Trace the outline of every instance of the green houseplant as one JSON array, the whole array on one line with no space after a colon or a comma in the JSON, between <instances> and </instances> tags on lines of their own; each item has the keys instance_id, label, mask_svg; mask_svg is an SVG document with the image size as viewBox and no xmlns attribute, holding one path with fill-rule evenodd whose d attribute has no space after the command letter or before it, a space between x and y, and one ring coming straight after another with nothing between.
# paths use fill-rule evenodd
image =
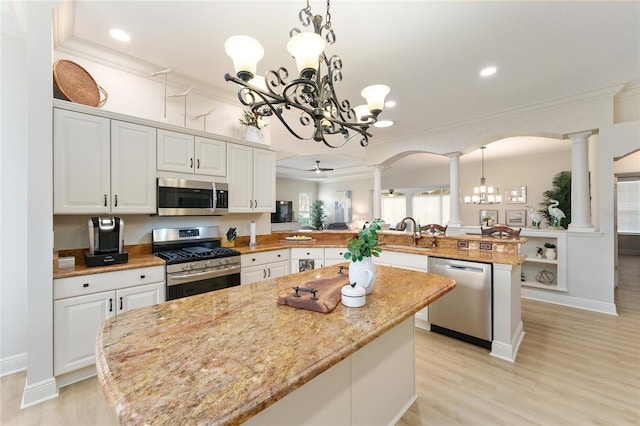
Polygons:
<instances>
[{"instance_id":1,"label":"green houseplant","mask_svg":"<svg viewBox=\"0 0 640 426\"><path fill-rule=\"evenodd\" d=\"M376 270L371 257L378 257L381 250L378 244L378 238L377 231L381 229L380 224L380 219L375 219L370 223L368 228L364 227L358 232L358 236L352 238L347 241L347 250L344 255L344 259L350 259L351 261L349 268L349 278L351 285L358 285L364 288L367 294L371 293L375 284Z\"/></svg>"},{"instance_id":2,"label":"green houseplant","mask_svg":"<svg viewBox=\"0 0 640 426\"><path fill-rule=\"evenodd\" d=\"M347 241L347 250L344 255L344 259L350 259L354 262L362 261L364 257L369 257L373 256L378 257L381 250L378 244L378 240L377 231L381 229L380 224L381 219L375 219L370 223L369 227L359 230L358 236L352 238Z\"/></svg>"},{"instance_id":3,"label":"green houseplant","mask_svg":"<svg viewBox=\"0 0 640 426\"><path fill-rule=\"evenodd\" d=\"M326 218L323 205L323 201L317 200L311 205L310 212L310 221L312 229L317 230L323 229L324 225L324 221Z\"/></svg>"}]
</instances>

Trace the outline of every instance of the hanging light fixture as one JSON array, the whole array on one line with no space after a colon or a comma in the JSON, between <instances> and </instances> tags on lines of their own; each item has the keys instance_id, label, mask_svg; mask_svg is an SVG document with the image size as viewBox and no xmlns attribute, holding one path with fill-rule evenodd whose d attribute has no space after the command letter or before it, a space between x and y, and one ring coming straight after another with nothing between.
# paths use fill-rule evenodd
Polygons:
<instances>
[{"instance_id":1,"label":"hanging light fixture","mask_svg":"<svg viewBox=\"0 0 640 426\"><path fill-rule=\"evenodd\" d=\"M465 196L464 199L465 203L470 204L470 203L477 204L488 204L501 203L503 197L498 193L498 189L491 186L486 186L486 180L484 174L484 151L487 147L481 147L482 157L482 175L479 187L474 187L474 194L471 196Z\"/></svg>"},{"instance_id":2,"label":"hanging light fixture","mask_svg":"<svg viewBox=\"0 0 640 426\"><path fill-rule=\"evenodd\" d=\"M251 109L256 115L263 117L276 116L293 136L302 140L315 140L333 148L341 147L353 137L361 135L360 143L364 148L372 135L368 130L376 121L384 106L384 100L390 89L386 86L380 84L369 86L362 90L361 95L367 100L367 108L352 107L347 99L340 101L337 97L334 84L342 80L342 61L336 54L328 58L324 51L326 44L334 44L336 37L331 25L330 1L327 0L325 24L321 15L312 15L310 6L307 0L306 7L299 12L300 23L305 27L313 24L314 32L303 32L297 28L292 28L287 48L290 54L295 58L299 76L290 82L285 81L289 76L287 69L283 67L268 71L262 84L254 81L261 77L256 75L257 63L264 55L264 50L258 41L248 36L241 35L230 37L225 44L225 51L233 60L236 76L225 74L225 80L233 82L242 86L237 93L240 102ZM304 126L313 125L314 129L310 136L301 136L288 124L283 116L283 111L293 108L300 110L299 122ZM345 140L339 139L339 143L330 143L326 137L332 135L342 135ZM327 74L322 74L321 67L324 63Z\"/></svg>"}]
</instances>

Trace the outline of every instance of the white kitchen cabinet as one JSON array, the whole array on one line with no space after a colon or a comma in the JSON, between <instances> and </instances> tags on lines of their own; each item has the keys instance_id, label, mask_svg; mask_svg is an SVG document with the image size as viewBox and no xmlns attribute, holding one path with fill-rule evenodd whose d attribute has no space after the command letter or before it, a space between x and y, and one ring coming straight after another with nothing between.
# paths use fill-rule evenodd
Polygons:
<instances>
[{"instance_id":1,"label":"white kitchen cabinet","mask_svg":"<svg viewBox=\"0 0 640 426\"><path fill-rule=\"evenodd\" d=\"M273 212L275 208L275 152L241 145L229 144L227 148L227 152L229 195L229 213L268 212Z\"/></svg>"},{"instance_id":2,"label":"white kitchen cabinet","mask_svg":"<svg viewBox=\"0 0 640 426\"><path fill-rule=\"evenodd\" d=\"M301 272L310 269L316 269L324 266L324 248L291 248L291 273Z\"/></svg>"},{"instance_id":3,"label":"white kitchen cabinet","mask_svg":"<svg viewBox=\"0 0 640 426\"><path fill-rule=\"evenodd\" d=\"M283 249L257 253L247 254L241 255L241 284L249 284L255 282L287 275L289 274L289 249Z\"/></svg>"},{"instance_id":4,"label":"white kitchen cabinet","mask_svg":"<svg viewBox=\"0 0 640 426\"><path fill-rule=\"evenodd\" d=\"M344 248L324 248L324 265L326 266L343 263L349 261L344 258L344 254L347 250L345 246Z\"/></svg>"},{"instance_id":5,"label":"white kitchen cabinet","mask_svg":"<svg viewBox=\"0 0 640 426\"><path fill-rule=\"evenodd\" d=\"M157 143L157 170L173 172L214 176L226 176L226 142L165 130L158 130Z\"/></svg>"},{"instance_id":6,"label":"white kitchen cabinet","mask_svg":"<svg viewBox=\"0 0 640 426\"><path fill-rule=\"evenodd\" d=\"M163 302L165 297L164 267L160 266L99 274L95 274L54 280L54 374L59 375L71 372L95 364L94 350L95 346L95 337L101 324L110 317L133 309Z\"/></svg>"},{"instance_id":7,"label":"white kitchen cabinet","mask_svg":"<svg viewBox=\"0 0 640 426\"><path fill-rule=\"evenodd\" d=\"M54 214L63 214L154 213L156 209L155 170L154 160L156 147L155 140L155 128L54 108Z\"/></svg>"}]
</instances>

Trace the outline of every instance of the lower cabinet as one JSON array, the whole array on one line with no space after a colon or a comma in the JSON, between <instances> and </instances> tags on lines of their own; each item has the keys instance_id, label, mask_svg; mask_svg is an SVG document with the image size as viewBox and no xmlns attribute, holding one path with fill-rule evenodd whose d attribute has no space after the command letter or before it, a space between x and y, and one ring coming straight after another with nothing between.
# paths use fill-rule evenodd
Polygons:
<instances>
[{"instance_id":1,"label":"lower cabinet","mask_svg":"<svg viewBox=\"0 0 640 426\"><path fill-rule=\"evenodd\" d=\"M164 267L159 266L73 277L54 280L54 372L56 376L95 364L94 348L96 335L100 326L106 319L133 309L163 302L165 297Z\"/></svg>"},{"instance_id":2,"label":"lower cabinet","mask_svg":"<svg viewBox=\"0 0 640 426\"><path fill-rule=\"evenodd\" d=\"M281 277L289 274L289 250L286 249L241 255L241 283L242 285L260 281L271 278Z\"/></svg>"},{"instance_id":3,"label":"lower cabinet","mask_svg":"<svg viewBox=\"0 0 640 426\"><path fill-rule=\"evenodd\" d=\"M324 267L325 255L324 248L291 248L291 273L295 273L313 269Z\"/></svg>"},{"instance_id":4,"label":"lower cabinet","mask_svg":"<svg viewBox=\"0 0 640 426\"><path fill-rule=\"evenodd\" d=\"M347 250L345 246L342 248L324 248L324 266L326 266L348 262L348 260L344 258L344 255Z\"/></svg>"}]
</instances>

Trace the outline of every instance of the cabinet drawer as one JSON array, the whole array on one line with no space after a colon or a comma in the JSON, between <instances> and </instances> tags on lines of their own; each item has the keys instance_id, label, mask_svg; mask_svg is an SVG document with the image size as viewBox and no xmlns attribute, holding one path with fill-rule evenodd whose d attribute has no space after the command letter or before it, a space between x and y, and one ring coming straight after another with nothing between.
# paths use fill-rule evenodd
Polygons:
<instances>
[{"instance_id":1,"label":"cabinet drawer","mask_svg":"<svg viewBox=\"0 0 640 426\"><path fill-rule=\"evenodd\" d=\"M241 256L241 267L244 268L256 265L261 265L269 263L281 261L285 260L289 260L289 249L282 249L280 250L276 250L257 253L249 254L245 254Z\"/></svg>"},{"instance_id":2,"label":"cabinet drawer","mask_svg":"<svg viewBox=\"0 0 640 426\"><path fill-rule=\"evenodd\" d=\"M342 247L344 248L325 248L325 259L335 259L339 260L340 259L344 261L348 261L344 258L344 254L347 250L346 247Z\"/></svg>"},{"instance_id":3,"label":"cabinet drawer","mask_svg":"<svg viewBox=\"0 0 640 426\"><path fill-rule=\"evenodd\" d=\"M141 268L87 275L58 279L54 280L54 300L112 290L165 281L165 266L155 266L153 267Z\"/></svg>"},{"instance_id":4,"label":"cabinet drawer","mask_svg":"<svg viewBox=\"0 0 640 426\"><path fill-rule=\"evenodd\" d=\"M324 259L324 248L291 248L291 258L296 259L300 259L315 258Z\"/></svg>"}]
</instances>

